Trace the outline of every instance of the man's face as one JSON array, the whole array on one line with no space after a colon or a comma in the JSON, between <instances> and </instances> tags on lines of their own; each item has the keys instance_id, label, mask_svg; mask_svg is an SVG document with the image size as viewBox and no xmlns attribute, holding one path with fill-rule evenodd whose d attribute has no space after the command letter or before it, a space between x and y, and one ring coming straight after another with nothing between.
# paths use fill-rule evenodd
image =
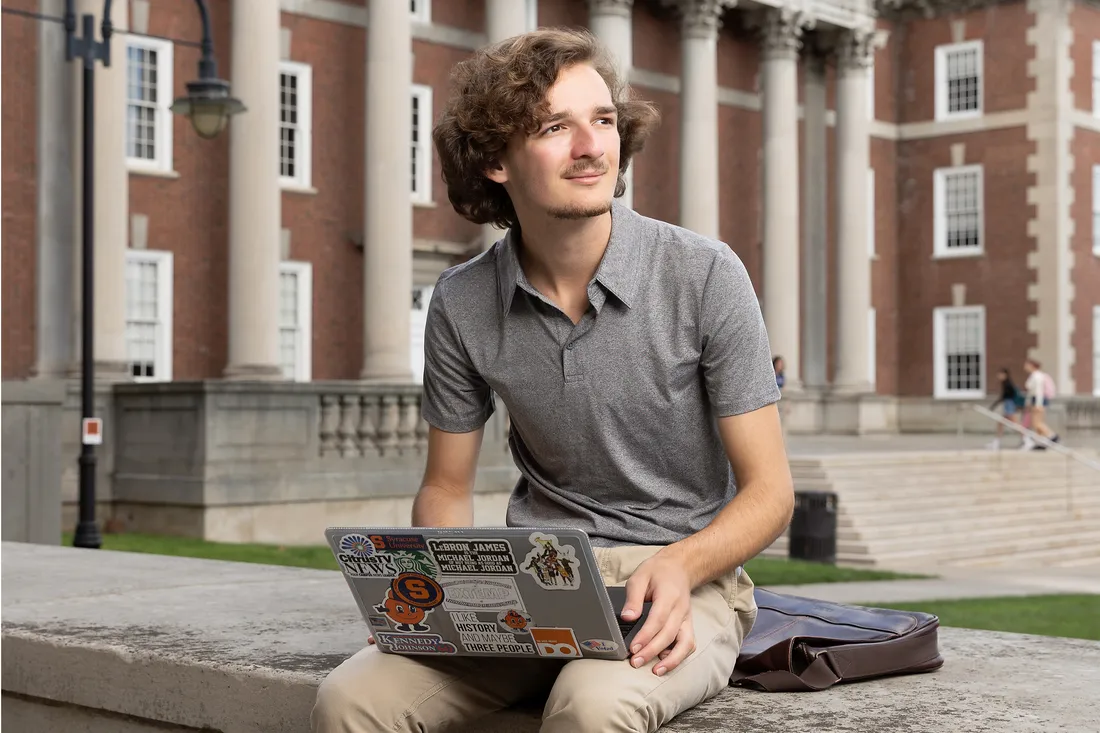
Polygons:
<instances>
[{"instance_id":1,"label":"man's face","mask_svg":"<svg viewBox=\"0 0 1100 733\"><path fill-rule=\"evenodd\" d=\"M510 140L501 163L501 169L487 172L492 180L504 184L518 212L528 211L544 213L559 219L580 219L599 216L610 210L618 174L619 142L616 111L608 87L597 71L587 63L562 69L556 82L548 91L549 115L531 136L520 132Z\"/></svg>"}]
</instances>

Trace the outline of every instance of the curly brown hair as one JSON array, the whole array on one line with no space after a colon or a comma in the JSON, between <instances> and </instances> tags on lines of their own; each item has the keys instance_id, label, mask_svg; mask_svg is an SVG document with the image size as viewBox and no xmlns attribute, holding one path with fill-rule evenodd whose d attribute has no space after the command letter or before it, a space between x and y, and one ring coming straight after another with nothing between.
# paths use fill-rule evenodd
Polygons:
<instances>
[{"instance_id":1,"label":"curly brown hair","mask_svg":"<svg viewBox=\"0 0 1100 733\"><path fill-rule=\"evenodd\" d=\"M632 157L641 151L647 138L660 119L656 107L649 102L631 99L625 80L621 79L610 55L594 35L585 29L547 28L514 37L479 50L473 57L456 65L451 73L452 94L432 134L441 162L443 179L447 186L449 200L456 211L475 224L493 223L502 229L518 225L517 213L505 188L485 175L497 162L510 137L517 131L532 135L549 112L547 93L563 69L582 63L590 64L606 82L617 111L617 126L620 137L619 173L614 195L621 196L625 190L624 174Z\"/></svg>"}]
</instances>

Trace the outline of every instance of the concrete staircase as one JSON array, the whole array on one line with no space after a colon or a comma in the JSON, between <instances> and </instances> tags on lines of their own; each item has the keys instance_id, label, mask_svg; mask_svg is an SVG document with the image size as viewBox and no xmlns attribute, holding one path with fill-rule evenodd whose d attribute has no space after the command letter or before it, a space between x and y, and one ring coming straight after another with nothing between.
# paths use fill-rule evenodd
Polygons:
<instances>
[{"instance_id":1,"label":"concrete staircase","mask_svg":"<svg viewBox=\"0 0 1100 733\"><path fill-rule=\"evenodd\" d=\"M1100 472L1055 452L997 451L914 451L883 453L857 453L791 458L796 491L832 491L838 495L837 563L843 565L918 571L940 567L1057 566L1100 565ZM786 533L762 554L786 558L788 546ZM1096 460L1094 451L1086 457Z\"/></svg>"}]
</instances>

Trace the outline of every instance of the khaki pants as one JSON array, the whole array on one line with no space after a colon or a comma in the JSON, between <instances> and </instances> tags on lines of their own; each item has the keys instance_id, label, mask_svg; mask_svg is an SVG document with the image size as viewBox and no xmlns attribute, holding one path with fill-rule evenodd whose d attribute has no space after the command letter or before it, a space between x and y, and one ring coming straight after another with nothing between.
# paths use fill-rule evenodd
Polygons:
<instances>
[{"instance_id":1,"label":"khaki pants","mask_svg":"<svg viewBox=\"0 0 1100 733\"><path fill-rule=\"evenodd\" d=\"M542 733L598 733L654 731L682 712L718 694L728 684L743 640L757 617L752 582L745 573L727 575L692 592L692 615L697 649L674 670L660 677L651 673L657 659L636 670L627 661L584 659L562 662L538 659L409 657L381 653L370 645L334 669L321 685L310 720L314 733L362 733L445 730L453 724L466 723L525 699L548 694L543 715ZM638 566L661 548L634 546L594 549L605 585L623 585Z\"/></svg>"}]
</instances>

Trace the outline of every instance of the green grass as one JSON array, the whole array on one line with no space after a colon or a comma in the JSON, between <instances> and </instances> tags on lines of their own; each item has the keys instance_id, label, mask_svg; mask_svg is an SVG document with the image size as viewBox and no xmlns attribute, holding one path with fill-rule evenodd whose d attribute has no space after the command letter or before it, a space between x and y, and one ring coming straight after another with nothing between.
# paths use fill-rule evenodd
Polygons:
<instances>
[{"instance_id":1,"label":"green grass","mask_svg":"<svg viewBox=\"0 0 1100 733\"><path fill-rule=\"evenodd\" d=\"M189 538L124 533L103 535L103 549L299 567L336 570L338 567L329 549L324 546L280 546L276 545L221 543ZM758 557L746 565L749 575L758 586L793 584L893 579L904 577L916 577L880 571L850 569L815 563ZM62 541L64 545L71 546L72 534L65 534Z\"/></svg>"},{"instance_id":2,"label":"green grass","mask_svg":"<svg viewBox=\"0 0 1100 733\"><path fill-rule=\"evenodd\" d=\"M874 604L880 607L919 611L937 614L942 625L977 629L1096 640L1100 640L1100 595L1040 595L1021 597L1002 597L958 600L922 601L892 605Z\"/></svg>"}]
</instances>

